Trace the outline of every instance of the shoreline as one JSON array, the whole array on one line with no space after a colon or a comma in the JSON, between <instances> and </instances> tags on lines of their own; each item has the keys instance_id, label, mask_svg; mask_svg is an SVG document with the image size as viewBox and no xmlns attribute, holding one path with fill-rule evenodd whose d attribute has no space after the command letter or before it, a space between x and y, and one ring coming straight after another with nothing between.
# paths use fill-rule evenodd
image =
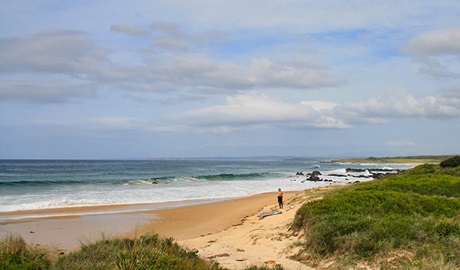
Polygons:
<instances>
[{"instance_id":1,"label":"shoreline","mask_svg":"<svg viewBox=\"0 0 460 270\"><path fill-rule=\"evenodd\" d=\"M73 218L62 218L56 217L35 219L29 222L13 223L0 225L0 237L13 234L21 236L28 245L44 247L58 254L64 254L77 251L84 245L90 244L102 239L121 238L136 238L146 234L156 234L164 238L170 238L184 248L195 251L203 259L214 261L223 267L236 270L243 270L251 266L272 266L279 263L284 269L293 269L308 270L315 269L290 258L300 251L299 243L304 234L295 234L289 229L299 208L306 202L321 199L325 191L340 187L344 185L330 185L328 186L289 191L284 191L284 209L278 209L277 192L262 193L230 200L178 207L152 210L144 210L111 214L73 216ZM275 210L280 210L281 214L259 218L259 214L270 212Z\"/></svg>"},{"instance_id":2,"label":"shoreline","mask_svg":"<svg viewBox=\"0 0 460 270\"><path fill-rule=\"evenodd\" d=\"M13 234L21 236L28 244L40 246L48 246L67 252L79 249L82 243L86 244L99 239L103 236L112 237L133 237L146 233L157 233L161 236L182 240L218 232L240 222L243 218L256 213L268 204L276 204L276 192L256 194L239 198L230 198L223 200L190 201L186 202L144 204L128 205L90 206L8 212L0 212L0 218L14 218L0 223L0 237ZM303 190L285 192L285 201ZM22 214L29 217L23 219L19 218Z\"/></svg>"},{"instance_id":3,"label":"shoreline","mask_svg":"<svg viewBox=\"0 0 460 270\"><path fill-rule=\"evenodd\" d=\"M78 216L114 214L125 214L164 209L181 207L204 204L237 199L243 197L230 197L232 198L210 199L175 201L166 202L144 203L123 204L101 205L79 206L38 209L21 210L15 211L0 212L0 225L5 225L15 223L21 223L32 222L39 219L59 219L70 218Z\"/></svg>"},{"instance_id":4,"label":"shoreline","mask_svg":"<svg viewBox=\"0 0 460 270\"><path fill-rule=\"evenodd\" d=\"M216 202L212 203L149 211L144 213L155 214L159 219L147 224L141 225L134 231L124 235L127 237L134 237L146 233L153 232L165 237L171 237L178 241L207 235L222 231L240 223L243 219L260 213L266 206L270 205L277 206L277 192L271 192L269 193L262 193L227 201ZM303 192L305 190L298 190L294 191L284 191L284 201L290 200L293 197Z\"/></svg>"}]
</instances>

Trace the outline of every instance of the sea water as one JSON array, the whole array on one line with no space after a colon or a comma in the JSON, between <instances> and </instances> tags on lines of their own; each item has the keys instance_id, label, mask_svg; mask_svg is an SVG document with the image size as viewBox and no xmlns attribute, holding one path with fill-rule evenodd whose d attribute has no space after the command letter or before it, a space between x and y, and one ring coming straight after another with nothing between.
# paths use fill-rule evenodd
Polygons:
<instances>
[{"instance_id":1,"label":"sea water","mask_svg":"<svg viewBox=\"0 0 460 270\"><path fill-rule=\"evenodd\" d=\"M252 194L277 191L278 187L284 190L299 190L339 183L358 181L369 179L345 172L346 167L361 169L409 169L409 165L387 164L345 164L324 162L320 160L301 158L257 158L245 159L172 159L138 160L0 160L0 212L86 206L179 202L183 203L225 199L248 196ZM329 180L333 182L318 181L320 182L305 181L306 175L297 175L299 171L305 174L318 170L322 173L321 178ZM346 177L328 176L330 174L346 174Z\"/></svg>"}]
</instances>

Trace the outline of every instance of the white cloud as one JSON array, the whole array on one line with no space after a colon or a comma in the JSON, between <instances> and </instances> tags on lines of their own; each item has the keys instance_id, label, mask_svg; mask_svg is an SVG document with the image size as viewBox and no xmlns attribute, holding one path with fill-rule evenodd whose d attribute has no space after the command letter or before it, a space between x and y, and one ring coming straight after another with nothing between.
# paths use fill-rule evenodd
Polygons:
<instances>
[{"instance_id":1,"label":"white cloud","mask_svg":"<svg viewBox=\"0 0 460 270\"><path fill-rule=\"evenodd\" d=\"M72 102L84 99L95 98L98 96L90 84L83 83L70 80L55 79L55 80L37 83L27 82L29 83L11 82L0 82L0 100L24 100L33 103L53 103Z\"/></svg>"},{"instance_id":2,"label":"white cloud","mask_svg":"<svg viewBox=\"0 0 460 270\"><path fill-rule=\"evenodd\" d=\"M0 80L0 97L11 96L6 88L10 85L21 85L17 78L24 77L41 76L40 81L34 82L36 87L29 90L24 87L13 95L17 98L29 101L37 97L37 90L53 86L54 91L44 91L40 93L41 101L64 102L72 99L76 93L63 88L59 92L58 85L74 85L73 89L91 85L91 89L86 90L81 96L94 97L100 89L109 86L122 91L148 92L179 95L226 94L240 90L263 89L307 89L336 86L341 82L328 67L307 59L292 61L263 58L247 58L237 62L230 59L215 59L212 53L193 49L198 43L219 38L219 34L212 32L186 33L175 24L165 23L155 23L147 32L134 25L123 24L113 25L111 30L140 36L154 40L150 48L138 48L137 52L138 62L126 64L122 62L112 63L109 59L117 52L101 46L82 32L70 31L49 32L26 38L4 39L0 40L0 69L6 73ZM60 98L46 97L45 95L58 95ZM149 33L150 37L144 36L144 33Z\"/></svg>"},{"instance_id":3,"label":"white cloud","mask_svg":"<svg viewBox=\"0 0 460 270\"><path fill-rule=\"evenodd\" d=\"M273 88L306 89L318 87L336 86L338 82L333 73L324 67L306 62L277 62L266 59L253 59L249 65L245 65L212 60L203 55L197 55L188 54L171 56L169 60L163 63L153 62L151 64L152 74L157 77L157 82L170 83L180 87L214 88L218 92L224 93L229 91L253 89L254 88Z\"/></svg>"},{"instance_id":4,"label":"white cloud","mask_svg":"<svg viewBox=\"0 0 460 270\"><path fill-rule=\"evenodd\" d=\"M439 78L460 78L460 63L459 59L460 55L460 27L455 27L453 28L446 28L422 33L410 40L400 48L405 52L411 54L420 65L420 73Z\"/></svg>"},{"instance_id":5,"label":"white cloud","mask_svg":"<svg viewBox=\"0 0 460 270\"><path fill-rule=\"evenodd\" d=\"M460 99L453 99L429 96L418 99L408 93L408 95L390 96L383 98L371 98L367 100L345 104L338 106L334 109L337 116L345 122L350 124L371 123L387 123L391 120L406 118L437 118L460 117Z\"/></svg>"},{"instance_id":6,"label":"white cloud","mask_svg":"<svg viewBox=\"0 0 460 270\"><path fill-rule=\"evenodd\" d=\"M346 128L347 126L325 112L321 113L312 106L311 103L302 103L292 104L277 100L256 92L249 92L227 97L227 101L225 105L212 106L186 112L181 118L181 120L194 127L209 129L216 131L230 131L251 128L265 128L269 127L290 128ZM319 106L323 105L320 101Z\"/></svg>"},{"instance_id":7,"label":"white cloud","mask_svg":"<svg viewBox=\"0 0 460 270\"><path fill-rule=\"evenodd\" d=\"M274 99L262 94L254 92L249 92L227 97L226 104L208 107L189 111L180 117L182 121L186 122L190 127L201 129L227 132L251 128L271 128L324 129L338 129L349 128L356 125L373 124L385 124L405 118L439 118L460 117L460 99L427 97L417 99L410 95L401 96L382 99L373 98L359 102L337 104L325 101L302 101L298 103L289 103Z\"/></svg>"},{"instance_id":8,"label":"white cloud","mask_svg":"<svg viewBox=\"0 0 460 270\"><path fill-rule=\"evenodd\" d=\"M460 55L460 27L453 28L440 29L433 31L425 32L413 38L405 44L402 48L406 52L419 56L424 56L451 55Z\"/></svg>"},{"instance_id":9,"label":"white cloud","mask_svg":"<svg viewBox=\"0 0 460 270\"><path fill-rule=\"evenodd\" d=\"M0 39L0 69L4 72L26 72L72 74L73 76L84 75L88 75L89 71L102 64L106 64L108 52L108 50L97 46L83 33L75 31L59 31L39 34L29 38Z\"/></svg>"}]
</instances>

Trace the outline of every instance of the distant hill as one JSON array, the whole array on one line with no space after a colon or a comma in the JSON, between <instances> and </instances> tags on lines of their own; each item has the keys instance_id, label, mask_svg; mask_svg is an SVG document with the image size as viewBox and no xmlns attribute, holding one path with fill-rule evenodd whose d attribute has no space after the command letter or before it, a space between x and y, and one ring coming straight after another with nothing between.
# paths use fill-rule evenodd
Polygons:
<instances>
[{"instance_id":1,"label":"distant hill","mask_svg":"<svg viewBox=\"0 0 460 270\"><path fill-rule=\"evenodd\" d=\"M331 160L330 163L343 163L347 162L354 163L403 163L426 164L436 164L454 155L421 155L419 156L407 156L385 157L378 157L356 158L350 158Z\"/></svg>"}]
</instances>

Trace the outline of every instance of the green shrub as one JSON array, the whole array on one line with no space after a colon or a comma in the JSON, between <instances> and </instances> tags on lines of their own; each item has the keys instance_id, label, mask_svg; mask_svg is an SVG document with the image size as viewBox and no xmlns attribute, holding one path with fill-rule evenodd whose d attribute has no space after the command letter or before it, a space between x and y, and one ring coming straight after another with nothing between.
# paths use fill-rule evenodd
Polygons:
<instances>
[{"instance_id":1,"label":"green shrub","mask_svg":"<svg viewBox=\"0 0 460 270\"><path fill-rule=\"evenodd\" d=\"M441 163L440 161L440 167L444 168L447 167L456 167L460 165L460 155L458 155L453 157L452 157L442 161Z\"/></svg>"},{"instance_id":2,"label":"green shrub","mask_svg":"<svg viewBox=\"0 0 460 270\"><path fill-rule=\"evenodd\" d=\"M88 245L82 246L81 250L60 258L55 267L57 269L157 269L195 269L199 270L218 269L222 269L216 264L203 260L193 251L188 251L182 248L170 238L161 238L157 235L144 235L137 239L114 239L110 240L102 239L94 243Z\"/></svg>"},{"instance_id":3,"label":"green shrub","mask_svg":"<svg viewBox=\"0 0 460 270\"><path fill-rule=\"evenodd\" d=\"M460 176L460 166L452 167L441 167L440 165L430 164L424 164L415 167L402 173L402 175L411 175L432 174L442 174L447 175Z\"/></svg>"},{"instance_id":4,"label":"green shrub","mask_svg":"<svg viewBox=\"0 0 460 270\"><path fill-rule=\"evenodd\" d=\"M137 239L112 239L110 240L102 238L96 242L87 245L83 245L80 250L63 256L58 259L49 259L49 251L42 249L28 247L22 238L14 236L10 236L1 240L0 245L0 270L15 270L32 269L36 270L47 269L69 269L73 270L78 269L99 269L103 270L108 269L119 269L132 270L144 269L215 270L222 270L217 264L199 258L195 251L189 251L182 248L170 238L161 238L157 235L144 235Z\"/></svg>"},{"instance_id":5,"label":"green shrub","mask_svg":"<svg viewBox=\"0 0 460 270\"><path fill-rule=\"evenodd\" d=\"M436 165L422 165L399 175L336 189L325 195L322 200L313 201L303 205L298 211L291 227L293 231L304 230L305 234L304 245L304 251L317 258L328 258L335 256L345 262L360 260L375 261L375 257L384 256L396 250L409 250L414 258L397 261L406 268L439 268L447 269L460 267L460 177L457 170L447 170ZM382 258L380 267L387 268L388 260Z\"/></svg>"},{"instance_id":6,"label":"green shrub","mask_svg":"<svg viewBox=\"0 0 460 270\"><path fill-rule=\"evenodd\" d=\"M356 190L371 190L392 191L406 193L413 193L430 196L440 196L460 198L460 177L451 175L437 174L424 174L426 173L418 174L407 174L407 173L393 177L365 183L352 187Z\"/></svg>"},{"instance_id":7,"label":"green shrub","mask_svg":"<svg viewBox=\"0 0 460 270\"><path fill-rule=\"evenodd\" d=\"M28 247L23 239L18 236L9 235L1 239L0 244L0 269L11 270L25 270L29 269L33 270L50 269L51 262L47 255L47 251L43 249L38 248L34 248Z\"/></svg>"}]
</instances>

